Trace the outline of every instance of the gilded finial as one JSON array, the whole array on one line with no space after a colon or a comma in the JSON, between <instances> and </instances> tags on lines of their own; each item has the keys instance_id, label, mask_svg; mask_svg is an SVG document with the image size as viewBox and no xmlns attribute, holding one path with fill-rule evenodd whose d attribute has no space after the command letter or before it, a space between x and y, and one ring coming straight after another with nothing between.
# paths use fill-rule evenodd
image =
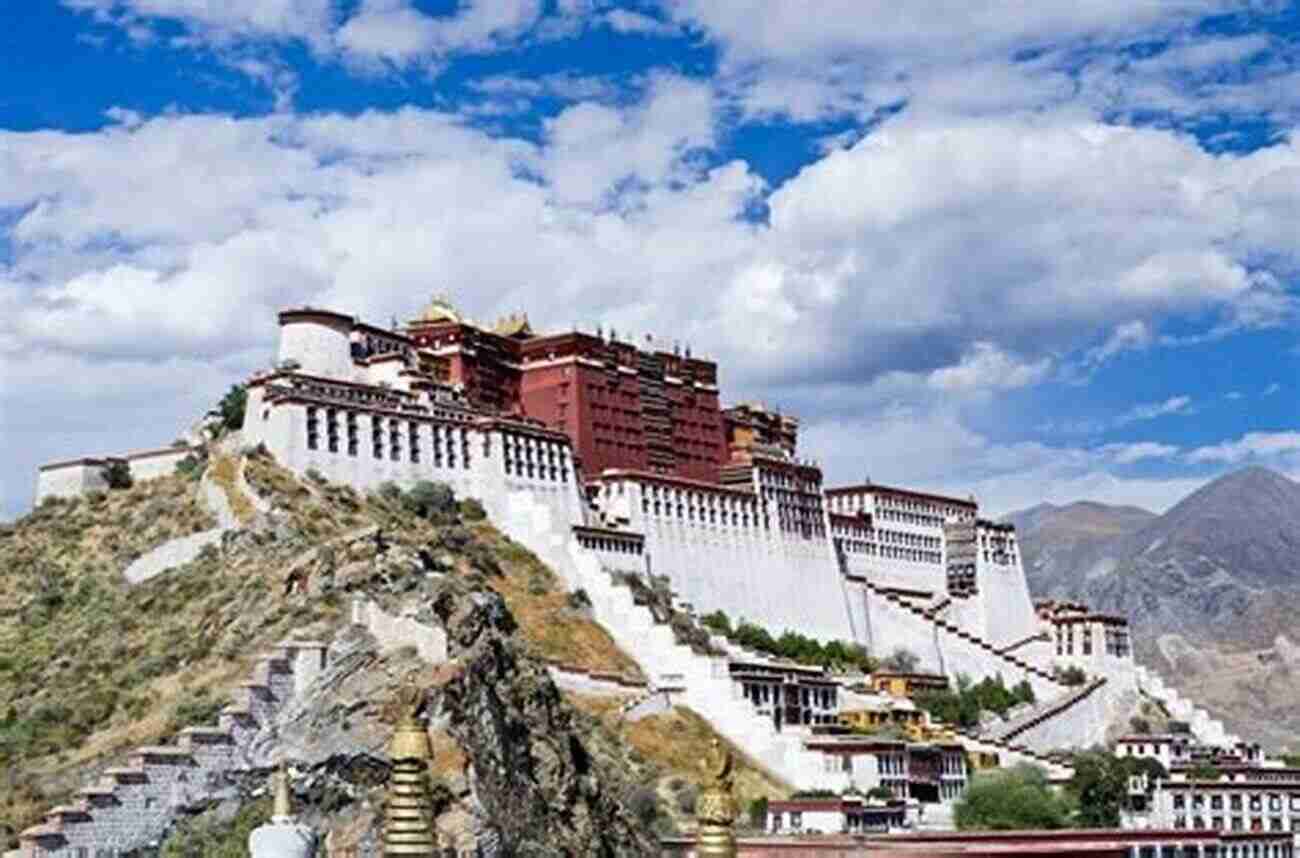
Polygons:
<instances>
[{"instance_id":1,"label":"gilded finial","mask_svg":"<svg viewBox=\"0 0 1300 858\"><path fill-rule=\"evenodd\" d=\"M389 745L388 751L392 766L384 829L384 856L433 856L437 850L432 809L428 788L428 768L432 753L427 731L417 715L422 698L420 690L411 684L398 693L403 712Z\"/></svg>"},{"instance_id":2,"label":"gilded finial","mask_svg":"<svg viewBox=\"0 0 1300 858\"><path fill-rule=\"evenodd\" d=\"M715 737L701 764L704 776L701 790L696 803L697 835L697 848L696 853L699 858L736 858L736 845L733 826L738 813L737 803L732 793L734 784L733 763L732 756Z\"/></svg>"},{"instance_id":3,"label":"gilded finial","mask_svg":"<svg viewBox=\"0 0 1300 858\"><path fill-rule=\"evenodd\" d=\"M288 822L292 820L293 816L290 791L290 781L287 764L282 760L276 770L271 775L273 798L272 822Z\"/></svg>"}]
</instances>

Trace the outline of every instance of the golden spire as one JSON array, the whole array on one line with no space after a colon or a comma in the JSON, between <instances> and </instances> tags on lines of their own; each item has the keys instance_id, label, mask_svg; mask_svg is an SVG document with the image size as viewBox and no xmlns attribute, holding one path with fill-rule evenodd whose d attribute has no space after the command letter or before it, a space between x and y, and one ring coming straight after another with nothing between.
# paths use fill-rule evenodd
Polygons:
<instances>
[{"instance_id":1,"label":"golden spire","mask_svg":"<svg viewBox=\"0 0 1300 858\"><path fill-rule=\"evenodd\" d=\"M272 822L289 822L293 816L290 795L290 781L286 762L282 761L276 770L271 776L273 796Z\"/></svg>"},{"instance_id":2,"label":"golden spire","mask_svg":"<svg viewBox=\"0 0 1300 858\"><path fill-rule=\"evenodd\" d=\"M428 784L428 768L432 753L427 731L417 717L421 694L413 685L403 690L400 696L404 713L395 730L388 751L392 764L384 828L384 856L433 856L436 851L436 840Z\"/></svg>"},{"instance_id":3,"label":"golden spire","mask_svg":"<svg viewBox=\"0 0 1300 858\"><path fill-rule=\"evenodd\" d=\"M696 802L697 840L696 855L700 858L735 858L737 853L733 825L738 813L736 800L733 795L733 762L730 754L715 737L701 765L705 775L701 791Z\"/></svg>"}]
</instances>

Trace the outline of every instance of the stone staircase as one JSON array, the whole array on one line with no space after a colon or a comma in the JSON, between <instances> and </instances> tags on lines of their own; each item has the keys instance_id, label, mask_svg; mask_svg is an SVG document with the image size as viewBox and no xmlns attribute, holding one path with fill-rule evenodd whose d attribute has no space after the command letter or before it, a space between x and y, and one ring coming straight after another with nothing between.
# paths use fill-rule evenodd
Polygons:
<instances>
[{"instance_id":1,"label":"stone staircase","mask_svg":"<svg viewBox=\"0 0 1300 858\"><path fill-rule=\"evenodd\" d=\"M1158 673L1148 667L1137 665L1135 669L1139 688L1145 693L1162 701L1173 718L1187 722L1198 740L1203 743L1223 747L1230 747L1240 741L1239 737L1229 732L1223 723L1184 697L1175 689L1165 683Z\"/></svg>"},{"instance_id":2,"label":"stone staircase","mask_svg":"<svg viewBox=\"0 0 1300 858\"><path fill-rule=\"evenodd\" d=\"M285 705L314 681L324 668L325 644L288 641L258 659L248 680L239 685L233 702L220 712L216 727L189 727L181 730L174 745L140 747L128 754L125 765L105 769L99 780L79 791L72 802L50 809L42 823L20 832L20 858L86 858L93 855L118 854L157 846L179 813L229 791L228 773L253 769L248 753L257 735L272 724Z\"/></svg>"},{"instance_id":3,"label":"stone staircase","mask_svg":"<svg viewBox=\"0 0 1300 858\"><path fill-rule=\"evenodd\" d=\"M864 585L869 592L891 605L898 607L938 630L952 642L958 642L962 645L978 648L981 660L989 663L990 667L984 673L997 673L1000 667L1011 673L1010 681L1014 683L1021 678L1032 678L1032 684L1054 692L1062 687L1051 673L1008 652L1001 651L990 642L967 631L888 589L879 587L868 580L863 580Z\"/></svg>"},{"instance_id":4,"label":"stone staircase","mask_svg":"<svg viewBox=\"0 0 1300 858\"><path fill-rule=\"evenodd\" d=\"M1024 646L1034 642L1041 641L1050 642L1050 636L1045 633L1041 632L1026 637L1000 648L996 652L1001 655L1006 655Z\"/></svg>"},{"instance_id":5,"label":"stone staircase","mask_svg":"<svg viewBox=\"0 0 1300 858\"><path fill-rule=\"evenodd\" d=\"M1037 705L1031 710L1010 721L999 724L991 731L980 736L984 739L1013 745L1013 740L1049 719L1057 716L1089 697L1107 683L1106 678L1099 678L1053 699Z\"/></svg>"}]
</instances>

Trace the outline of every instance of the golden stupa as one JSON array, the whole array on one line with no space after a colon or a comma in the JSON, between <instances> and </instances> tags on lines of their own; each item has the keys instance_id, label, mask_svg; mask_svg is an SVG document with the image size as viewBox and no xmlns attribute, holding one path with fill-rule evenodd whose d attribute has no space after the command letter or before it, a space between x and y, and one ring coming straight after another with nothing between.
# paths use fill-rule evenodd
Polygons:
<instances>
[{"instance_id":1,"label":"golden stupa","mask_svg":"<svg viewBox=\"0 0 1300 858\"><path fill-rule=\"evenodd\" d=\"M702 763L705 775L696 804L697 834L696 855L700 858L735 858L737 851L733 826L738 814L737 803L733 795L733 762L731 756L718 740L714 739Z\"/></svg>"},{"instance_id":2,"label":"golden stupa","mask_svg":"<svg viewBox=\"0 0 1300 858\"><path fill-rule=\"evenodd\" d=\"M390 741L388 752L392 765L388 796L385 811L383 852L385 856L433 856L437 850L436 835L428 785L428 767L433 753L426 729L416 716L421 694L414 688L408 688L401 693L404 713Z\"/></svg>"}]
</instances>

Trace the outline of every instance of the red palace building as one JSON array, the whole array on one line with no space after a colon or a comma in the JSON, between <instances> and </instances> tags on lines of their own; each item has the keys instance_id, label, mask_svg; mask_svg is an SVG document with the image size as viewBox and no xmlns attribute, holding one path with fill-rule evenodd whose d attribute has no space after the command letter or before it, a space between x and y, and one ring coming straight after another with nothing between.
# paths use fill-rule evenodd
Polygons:
<instances>
[{"instance_id":1,"label":"red palace building","mask_svg":"<svg viewBox=\"0 0 1300 858\"><path fill-rule=\"evenodd\" d=\"M423 371L460 389L472 407L507 415L527 417L568 435L587 475L595 476L607 469L649 472L717 483L721 469L734 459L769 452L792 456L797 440L798 420L748 403L724 410L720 407L716 362L638 345L613 337L576 332L536 334L523 315L510 316L488 329L469 323L445 301L435 300L404 329Z\"/></svg>"}]
</instances>

